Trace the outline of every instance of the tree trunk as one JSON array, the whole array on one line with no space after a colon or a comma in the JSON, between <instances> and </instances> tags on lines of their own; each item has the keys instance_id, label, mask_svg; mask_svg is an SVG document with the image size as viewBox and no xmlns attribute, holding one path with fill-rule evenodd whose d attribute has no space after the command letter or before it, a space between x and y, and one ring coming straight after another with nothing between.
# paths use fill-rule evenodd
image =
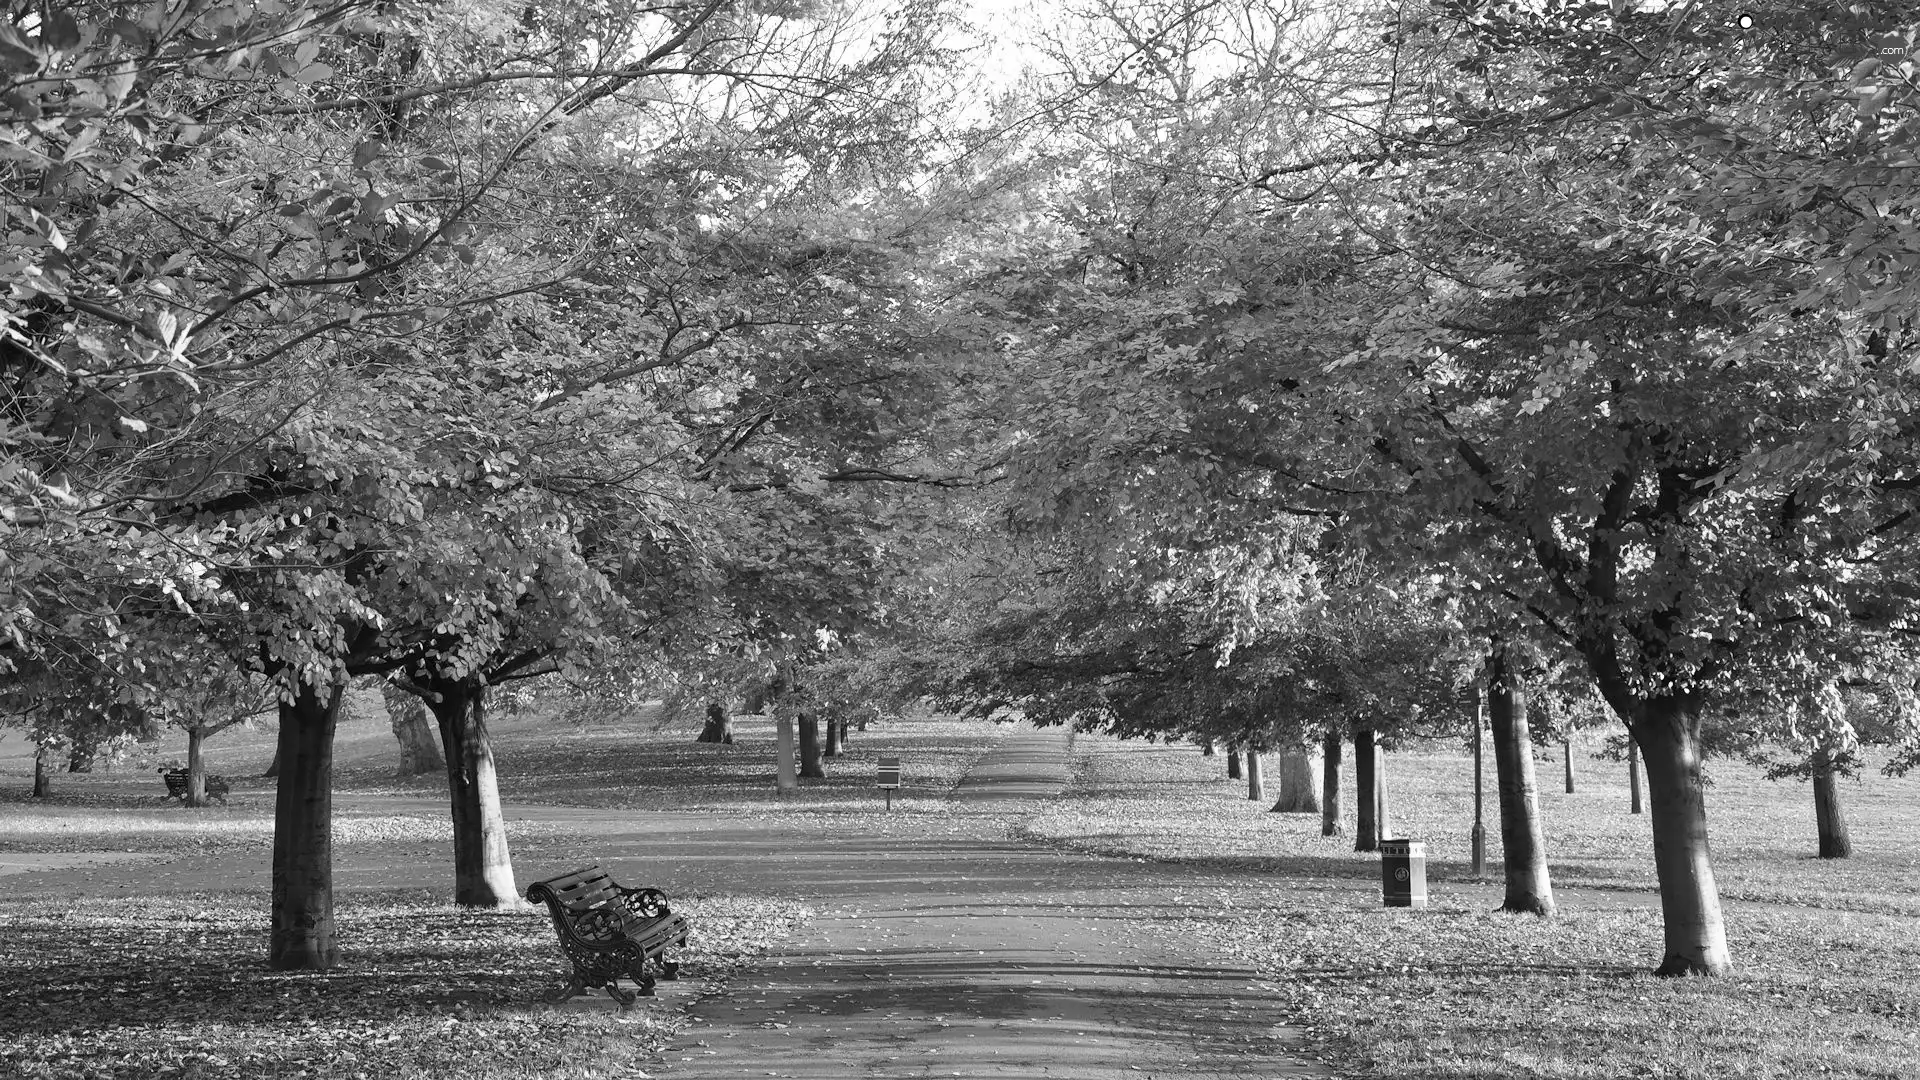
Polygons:
<instances>
[{"instance_id":1,"label":"tree trunk","mask_svg":"<svg viewBox=\"0 0 1920 1080\"><path fill-rule=\"evenodd\" d=\"M825 778L822 760L818 713L806 712L798 715L797 719L799 739L800 759L799 775L804 778Z\"/></svg>"},{"instance_id":2,"label":"tree trunk","mask_svg":"<svg viewBox=\"0 0 1920 1080\"><path fill-rule=\"evenodd\" d=\"M1566 794L1575 794L1575 784L1572 760L1572 752L1570 736L1563 740L1564 778L1564 789Z\"/></svg>"},{"instance_id":3,"label":"tree trunk","mask_svg":"<svg viewBox=\"0 0 1920 1080\"><path fill-rule=\"evenodd\" d=\"M733 734L731 726L731 715L722 701L710 701L706 708L706 720L696 741L702 743L722 744L731 745L733 741Z\"/></svg>"},{"instance_id":4,"label":"tree trunk","mask_svg":"<svg viewBox=\"0 0 1920 1080\"><path fill-rule=\"evenodd\" d=\"M781 708L776 715L776 790L781 793L797 791L797 783L794 758L794 727L792 715Z\"/></svg>"},{"instance_id":5,"label":"tree trunk","mask_svg":"<svg viewBox=\"0 0 1920 1080\"><path fill-rule=\"evenodd\" d=\"M269 765L262 775L263 778L278 778L280 769L280 756L277 742L274 756Z\"/></svg>"},{"instance_id":6,"label":"tree trunk","mask_svg":"<svg viewBox=\"0 0 1920 1080\"><path fill-rule=\"evenodd\" d=\"M188 754L187 758L188 784L186 806L203 807L208 804L203 751L204 730L199 724L187 729L188 739Z\"/></svg>"},{"instance_id":7,"label":"tree trunk","mask_svg":"<svg viewBox=\"0 0 1920 1080\"><path fill-rule=\"evenodd\" d=\"M444 771L446 767L435 720L425 703L417 696L388 681L382 681L381 691L393 733L401 748L401 772L405 775L418 775Z\"/></svg>"},{"instance_id":8,"label":"tree trunk","mask_svg":"<svg viewBox=\"0 0 1920 1080\"><path fill-rule=\"evenodd\" d=\"M1374 741L1374 733L1370 727L1355 728L1352 738L1355 763L1356 807L1355 852L1370 852L1378 850L1378 796L1376 790L1376 776L1377 754Z\"/></svg>"},{"instance_id":9,"label":"tree trunk","mask_svg":"<svg viewBox=\"0 0 1920 1080\"><path fill-rule=\"evenodd\" d=\"M1628 766L1630 782L1630 814L1643 814L1642 784L1638 743L1630 737L1628 744Z\"/></svg>"},{"instance_id":10,"label":"tree trunk","mask_svg":"<svg viewBox=\"0 0 1920 1080\"><path fill-rule=\"evenodd\" d=\"M1506 889L1502 910L1548 916L1555 912L1544 842L1524 690L1517 677L1507 666L1503 655L1497 651L1489 666L1490 737L1494 750Z\"/></svg>"},{"instance_id":11,"label":"tree trunk","mask_svg":"<svg viewBox=\"0 0 1920 1080\"><path fill-rule=\"evenodd\" d=\"M1476 880L1484 879L1486 872L1486 853L1484 819L1484 735L1487 691L1484 681L1476 680L1474 689L1475 705L1472 721L1473 803L1474 818L1469 835L1471 873Z\"/></svg>"},{"instance_id":12,"label":"tree trunk","mask_svg":"<svg viewBox=\"0 0 1920 1080\"><path fill-rule=\"evenodd\" d=\"M1248 798L1252 801L1264 801L1265 795L1260 751L1250 748L1245 753L1245 769L1248 786Z\"/></svg>"},{"instance_id":13,"label":"tree trunk","mask_svg":"<svg viewBox=\"0 0 1920 1080\"><path fill-rule=\"evenodd\" d=\"M1306 750L1294 749L1282 753L1279 758L1279 773L1280 791L1278 799L1271 808L1272 812L1295 813L1318 813L1321 809L1321 769L1314 753Z\"/></svg>"},{"instance_id":14,"label":"tree trunk","mask_svg":"<svg viewBox=\"0 0 1920 1080\"><path fill-rule=\"evenodd\" d=\"M1852 850L1849 833L1837 787L1838 773L1831 765L1830 756L1824 748L1815 753L1812 778L1818 835L1818 856L1823 859L1841 859L1850 857Z\"/></svg>"},{"instance_id":15,"label":"tree trunk","mask_svg":"<svg viewBox=\"0 0 1920 1080\"><path fill-rule=\"evenodd\" d=\"M1203 756L1216 756L1217 751L1213 740L1206 740L1201 743L1201 751Z\"/></svg>"},{"instance_id":16,"label":"tree trunk","mask_svg":"<svg viewBox=\"0 0 1920 1080\"><path fill-rule=\"evenodd\" d=\"M751 715L762 715L774 699L783 681L777 676L773 682L755 686L744 694L741 712Z\"/></svg>"},{"instance_id":17,"label":"tree trunk","mask_svg":"<svg viewBox=\"0 0 1920 1080\"><path fill-rule=\"evenodd\" d=\"M1322 836L1341 836L1344 829L1340 808L1340 787L1339 776L1343 737L1337 728L1331 728L1324 734L1322 753Z\"/></svg>"},{"instance_id":18,"label":"tree trunk","mask_svg":"<svg viewBox=\"0 0 1920 1080\"><path fill-rule=\"evenodd\" d=\"M1701 757L1698 742L1698 704L1684 698L1662 698L1641 702L1642 721L1631 732L1638 739L1647 771L1656 864L1664 922L1665 954L1657 974L1722 974L1731 969L1722 914L1710 858Z\"/></svg>"},{"instance_id":19,"label":"tree trunk","mask_svg":"<svg viewBox=\"0 0 1920 1080\"><path fill-rule=\"evenodd\" d=\"M837 717L829 716L826 721L826 742L823 754L828 757L838 757L842 751L842 734L843 722Z\"/></svg>"},{"instance_id":20,"label":"tree trunk","mask_svg":"<svg viewBox=\"0 0 1920 1080\"><path fill-rule=\"evenodd\" d=\"M1398 838L1392 822L1386 770L1386 751L1376 738L1375 745L1376 758L1373 782L1377 802L1376 821L1377 836L1381 840Z\"/></svg>"},{"instance_id":21,"label":"tree trunk","mask_svg":"<svg viewBox=\"0 0 1920 1080\"><path fill-rule=\"evenodd\" d=\"M91 773L96 747L96 741L89 737L74 737L70 743L67 767L68 773Z\"/></svg>"},{"instance_id":22,"label":"tree trunk","mask_svg":"<svg viewBox=\"0 0 1920 1080\"><path fill-rule=\"evenodd\" d=\"M455 904L478 908L517 908L522 906L516 887L499 795L496 768L483 710L485 687L475 680L434 680L424 685L439 697L428 702L440 729L449 788L454 850Z\"/></svg>"},{"instance_id":23,"label":"tree trunk","mask_svg":"<svg viewBox=\"0 0 1920 1080\"><path fill-rule=\"evenodd\" d=\"M1848 830L1836 785L1837 775L1830 769L1814 773L1813 784L1818 834L1818 856L1823 859L1839 859L1851 857L1852 849Z\"/></svg>"},{"instance_id":24,"label":"tree trunk","mask_svg":"<svg viewBox=\"0 0 1920 1080\"><path fill-rule=\"evenodd\" d=\"M46 758L47 752L45 746L37 746L34 758L34 776L32 792L32 796L36 798L46 798L52 795L51 779L46 767Z\"/></svg>"},{"instance_id":25,"label":"tree trunk","mask_svg":"<svg viewBox=\"0 0 1920 1080\"><path fill-rule=\"evenodd\" d=\"M330 970L338 964L331 877L331 832L333 743L343 685L316 687L301 682L293 700L280 703L277 759L281 767L277 788L273 859L269 966L276 970Z\"/></svg>"},{"instance_id":26,"label":"tree trunk","mask_svg":"<svg viewBox=\"0 0 1920 1080\"><path fill-rule=\"evenodd\" d=\"M1228 746L1226 753L1226 770L1227 778L1231 780L1243 779L1243 774L1241 754L1238 746Z\"/></svg>"}]
</instances>

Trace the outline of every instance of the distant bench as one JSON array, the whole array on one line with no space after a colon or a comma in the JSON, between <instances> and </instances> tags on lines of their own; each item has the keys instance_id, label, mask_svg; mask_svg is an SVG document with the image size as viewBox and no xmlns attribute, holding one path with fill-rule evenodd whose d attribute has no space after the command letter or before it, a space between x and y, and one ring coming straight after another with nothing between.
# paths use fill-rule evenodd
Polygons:
<instances>
[{"instance_id":1,"label":"distant bench","mask_svg":"<svg viewBox=\"0 0 1920 1080\"><path fill-rule=\"evenodd\" d=\"M189 783L189 772L185 769L163 769L159 770L167 788L167 795L163 798L184 800L188 797ZM204 779L206 796L210 798L216 799L224 805L230 789L229 781L223 776L208 774Z\"/></svg>"},{"instance_id":2,"label":"distant bench","mask_svg":"<svg viewBox=\"0 0 1920 1080\"><path fill-rule=\"evenodd\" d=\"M664 957L669 945L685 945L689 931L687 920L669 909L665 892L651 888L629 888L618 885L605 870L592 866L530 885L525 898L547 904L561 947L574 966L569 984L546 999L557 1003L582 993L589 987L603 987L625 1012L639 995L652 996L656 977L645 969L650 960L658 966L661 979L676 980L679 964ZM616 982L624 976L638 985L638 995L620 990Z\"/></svg>"}]
</instances>

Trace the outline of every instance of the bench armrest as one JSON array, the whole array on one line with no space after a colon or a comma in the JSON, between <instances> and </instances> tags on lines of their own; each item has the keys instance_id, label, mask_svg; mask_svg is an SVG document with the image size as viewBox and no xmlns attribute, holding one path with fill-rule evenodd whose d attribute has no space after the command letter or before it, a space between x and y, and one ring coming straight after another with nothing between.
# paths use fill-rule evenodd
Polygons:
<instances>
[{"instance_id":1,"label":"bench armrest","mask_svg":"<svg viewBox=\"0 0 1920 1080\"><path fill-rule=\"evenodd\" d=\"M645 887L639 888L629 888L622 886L617 886L626 902L634 912L649 920L662 918L672 913L668 903L667 895L659 889Z\"/></svg>"}]
</instances>

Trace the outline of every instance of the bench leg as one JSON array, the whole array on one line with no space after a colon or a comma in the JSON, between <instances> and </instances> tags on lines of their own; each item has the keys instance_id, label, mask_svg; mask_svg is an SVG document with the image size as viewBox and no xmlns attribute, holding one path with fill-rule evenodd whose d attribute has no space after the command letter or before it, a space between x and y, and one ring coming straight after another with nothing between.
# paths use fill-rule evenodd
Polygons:
<instances>
[{"instance_id":1,"label":"bench leg","mask_svg":"<svg viewBox=\"0 0 1920 1080\"><path fill-rule=\"evenodd\" d=\"M620 1006L621 1012L625 1013L630 1010L639 994L621 990L618 986L617 979L607 981L605 988L607 992ZM638 993L642 994L650 993L650 989L644 988Z\"/></svg>"},{"instance_id":2,"label":"bench leg","mask_svg":"<svg viewBox=\"0 0 1920 1080\"><path fill-rule=\"evenodd\" d=\"M565 987L545 996L544 1000L550 1003L558 1004L585 992L586 984L580 974L576 972Z\"/></svg>"},{"instance_id":3,"label":"bench leg","mask_svg":"<svg viewBox=\"0 0 1920 1080\"><path fill-rule=\"evenodd\" d=\"M678 981L678 962L668 960L663 955L657 958L657 963L660 970L660 979L667 981Z\"/></svg>"}]
</instances>

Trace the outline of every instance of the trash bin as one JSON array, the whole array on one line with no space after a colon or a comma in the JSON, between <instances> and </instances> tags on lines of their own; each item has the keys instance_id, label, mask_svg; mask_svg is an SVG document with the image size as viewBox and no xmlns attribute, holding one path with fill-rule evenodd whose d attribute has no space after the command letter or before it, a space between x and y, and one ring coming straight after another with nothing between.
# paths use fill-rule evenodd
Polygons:
<instances>
[{"instance_id":1,"label":"trash bin","mask_svg":"<svg viewBox=\"0 0 1920 1080\"><path fill-rule=\"evenodd\" d=\"M1423 908L1427 906L1427 896L1424 843L1406 839L1383 839L1378 842L1381 858L1383 899L1385 907L1402 907Z\"/></svg>"}]
</instances>

